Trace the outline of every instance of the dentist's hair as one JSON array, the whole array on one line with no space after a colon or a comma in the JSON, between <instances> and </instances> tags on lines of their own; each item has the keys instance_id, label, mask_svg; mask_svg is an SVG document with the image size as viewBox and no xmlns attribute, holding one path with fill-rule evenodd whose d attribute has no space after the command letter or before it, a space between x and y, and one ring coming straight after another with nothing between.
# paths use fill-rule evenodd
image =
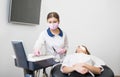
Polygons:
<instances>
[{"instance_id":1,"label":"dentist's hair","mask_svg":"<svg viewBox=\"0 0 120 77\"><path fill-rule=\"evenodd\" d=\"M50 18L54 17L55 18L59 21L57 22L60 22L60 20L59 16L57 12L50 12L47 16L47 20Z\"/></svg>"}]
</instances>

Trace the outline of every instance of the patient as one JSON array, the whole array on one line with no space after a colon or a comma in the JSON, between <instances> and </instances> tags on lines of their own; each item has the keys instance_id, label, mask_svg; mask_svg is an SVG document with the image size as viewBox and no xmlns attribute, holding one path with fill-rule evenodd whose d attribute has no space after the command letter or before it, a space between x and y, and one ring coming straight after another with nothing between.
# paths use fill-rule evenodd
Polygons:
<instances>
[{"instance_id":1,"label":"patient","mask_svg":"<svg viewBox=\"0 0 120 77\"><path fill-rule=\"evenodd\" d=\"M81 45L83 46L78 46L76 50L76 53L70 54L72 55L67 55L64 60L61 66L61 69L62 73L68 74L70 77L89 77L87 76L92 77L96 77L96 75L100 75L104 70L105 69L101 66L106 64L100 59L92 55L91 56L88 50L85 46Z\"/></svg>"},{"instance_id":2,"label":"patient","mask_svg":"<svg viewBox=\"0 0 120 77\"><path fill-rule=\"evenodd\" d=\"M78 46L76 51L77 52L70 55L66 56L62 64L61 66L61 64L57 66L54 67L51 71L51 77L95 77L93 76L98 77L114 77L114 73L111 68L108 67L110 66L105 65L105 63L100 59L94 56L90 55L90 54L86 47L84 46ZM61 68L61 72L60 70Z\"/></svg>"}]
</instances>

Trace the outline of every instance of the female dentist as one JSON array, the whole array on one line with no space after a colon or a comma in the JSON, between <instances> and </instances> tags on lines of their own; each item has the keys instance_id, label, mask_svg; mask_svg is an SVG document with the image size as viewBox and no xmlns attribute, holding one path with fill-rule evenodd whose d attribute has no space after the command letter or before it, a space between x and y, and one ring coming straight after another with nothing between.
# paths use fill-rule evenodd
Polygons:
<instances>
[{"instance_id":1,"label":"female dentist","mask_svg":"<svg viewBox=\"0 0 120 77\"><path fill-rule=\"evenodd\" d=\"M50 12L47 16L47 20L48 28L42 32L41 33L38 39L35 44L34 49L34 54L35 56L46 55L51 55L55 56L56 59L60 61L62 61L64 57L66 54L68 46L68 42L67 35L63 32L59 26L60 20L58 13L54 12ZM43 46L45 47L45 51L42 51Z\"/></svg>"},{"instance_id":2,"label":"female dentist","mask_svg":"<svg viewBox=\"0 0 120 77\"><path fill-rule=\"evenodd\" d=\"M46 55L51 55L55 56L55 59L60 62L62 62L66 54L68 46L68 42L67 35L63 32L59 26L60 20L58 13L54 12L50 12L47 16L47 20L48 28L42 32L41 33L38 39L35 44L34 49L34 54L35 56ZM43 72L43 77L48 77L48 76L46 72L44 67ZM42 50L43 46L45 50Z\"/></svg>"}]
</instances>

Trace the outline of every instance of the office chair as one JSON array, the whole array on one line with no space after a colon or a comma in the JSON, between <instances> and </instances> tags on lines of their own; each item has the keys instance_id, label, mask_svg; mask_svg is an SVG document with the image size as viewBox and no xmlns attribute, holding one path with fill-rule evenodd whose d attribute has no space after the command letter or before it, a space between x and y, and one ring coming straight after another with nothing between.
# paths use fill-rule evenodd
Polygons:
<instances>
[{"instance_id":1,"label":"office chair","mask_svg":"<svg viewBox=\"0 0 120 77\"><path fill-rule=\"evenodd\" d=\"M55 64L55 60L54 62L53 58L48 59L34 62L30 61L28 61L25 51L23 46L22 41L12 41L12 43L14 50L16 58L15 59L15 66L19 67L24 69L24 77L29 77L28 75L32 75L30 77L35 77L35 71L38 71L40 69L46 68L50 66L53 66Z\"/></svg>"}]
</instances>

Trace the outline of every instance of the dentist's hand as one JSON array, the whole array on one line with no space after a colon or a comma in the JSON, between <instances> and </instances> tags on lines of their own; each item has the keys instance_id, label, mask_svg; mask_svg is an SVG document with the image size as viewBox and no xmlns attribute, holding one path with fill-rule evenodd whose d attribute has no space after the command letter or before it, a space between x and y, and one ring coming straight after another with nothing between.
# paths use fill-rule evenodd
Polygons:
<instances>
[{"instance_id":1,"label":"dentist's hand","mask_svg":"<svg viewBox=\"0 0 120 77\"><path fill-rule=\"evenodd\" d=\"M34 56L40 56L40 51L34 51L33 55L34 53Z\"/></svg>"},{"instance_id":2,"label":"dentist's hand","mask_svg":"<svg viewBox=\"0 0 120 77\"><path fill-rule=\"evenodd\" d=\"M62 54L66 53L66 50L62 48L60 49L58 49L57 52L58 54Z\"/></svg>"}]
</instances>

